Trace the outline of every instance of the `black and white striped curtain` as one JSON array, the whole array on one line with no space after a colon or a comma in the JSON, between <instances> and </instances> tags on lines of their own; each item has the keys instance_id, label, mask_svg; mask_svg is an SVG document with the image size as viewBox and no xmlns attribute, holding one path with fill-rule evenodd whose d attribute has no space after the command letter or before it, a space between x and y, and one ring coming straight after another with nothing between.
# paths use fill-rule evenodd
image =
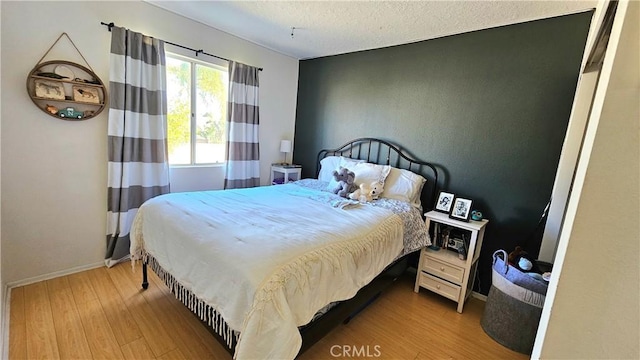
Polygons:
<instances>
[{"instance_id":1,"label":"black and white striped curtain","mask_svg":"<svg viewBox=\"0 0 640 360\"><path fill-rule=\"evenodd\" d=\"M112 266L129 256L129 233L131 225L139 207L143 202L155 196L169 192L169 170L167 158L167 133L166 129L167 117L166 84L164 42L123 28L113 27L110 60L110 104L108 124L108 205L106 266Z\"/></svg>"},{"instance_id":2,"label":"black and white striped curtain","mask_svg":"<svg viewBox=\"0 0 640 360\"><path fill-rule=\"evenodd\" d=\"M258 77L259 69L248 65L229 61L229 97L228 102L226 167L224 187L226 189L255 187L260 185L259 152L259 84Z\"/></svg>"}]
</instances>

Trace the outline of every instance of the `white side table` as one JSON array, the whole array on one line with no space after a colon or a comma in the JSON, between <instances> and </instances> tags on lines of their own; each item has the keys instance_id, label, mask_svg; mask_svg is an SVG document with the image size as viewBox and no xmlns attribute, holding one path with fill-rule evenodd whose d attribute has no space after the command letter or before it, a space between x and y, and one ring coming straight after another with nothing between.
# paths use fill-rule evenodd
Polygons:
<instances>
[{"instance_id":1,"label":"white side table","mask_svg":"<svg viewBox=\"0 0 640 360\"><path fill-rule=\"evenodd\" d=\"M485 231L488 220L474 221L464 222L449 218L448 214L431 211L425 214L426 225L428 229L435 223L467 231L470 235L466 260L459 259L458 254L446 249L435 251L427 247L423 248L421 252L414 290L418 293L421 286L458 303L457 312L462 313L464 303L471 294L473 287L478 261L482 246Z\"/></svg>"},{"instance_id":2,"label":"white side table","mask_svg":"<svg viewBox=\"0 0 640 360\"><path fill-rule=\"evenodd\" d=\"M273 164L271 167L271 173L270 182L272 185L281 184L285 184L291 181L301 180L301 171L302 169L300 165L283 165Z\"/></svg>"}]
</instances>

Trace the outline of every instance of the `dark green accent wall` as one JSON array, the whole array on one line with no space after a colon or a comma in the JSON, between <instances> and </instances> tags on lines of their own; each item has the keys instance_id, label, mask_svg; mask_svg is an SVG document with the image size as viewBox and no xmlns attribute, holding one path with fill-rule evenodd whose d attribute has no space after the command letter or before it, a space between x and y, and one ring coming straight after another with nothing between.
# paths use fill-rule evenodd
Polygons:
<instances>
[{"instance_id":1,"label":"dark green accent wall","mask_svg":"<svg viewBox=\"0 0 640 360\"><path fill-rule=\"evenodd\" d=\"M490 286L491 254L498 249L512 250L516 245L523 245L535 229L541 214L550 197L570 113L592 12L587 12L484 30L399 46L308 60L300 61L295 138L294 161L303 165L303 176L315 177L316 156L319 149L336 147L356 137L378 137L401 145L420 158L437 164L441 174L440 188L474 200L474 208L481 210L489 221L479 267L482 293L487 294ZM526 249L535 255L539 252L540 236L535 236Z\"/></svg>"}]
</instances>

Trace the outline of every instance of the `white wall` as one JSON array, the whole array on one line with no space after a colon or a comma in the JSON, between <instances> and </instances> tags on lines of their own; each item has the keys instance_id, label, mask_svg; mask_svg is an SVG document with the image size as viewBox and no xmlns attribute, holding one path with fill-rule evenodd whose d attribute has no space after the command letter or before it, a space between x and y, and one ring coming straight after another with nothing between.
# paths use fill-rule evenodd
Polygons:
<instances>
[{"instance_id":1,"label":"white wall","mask_svg":"<svg viewBox=\"0 0 640 360\"><path fill-rule=\"evenodd\" d=\"M576 173L576 181L569 201L566 218L561 234L556 265L554 269L533 354L533 358L558 359L640 359L640 204L640 68L640 1L621 1L615 21L585 136L583 149Z\"/></svg>"},{"instance_id":2,"label":"white wall","mask_svg":"<svg viewBox=\"0 0 640 360\"><path fill-rule=\"evenodd\" d=\"M1 246L2 250L2 280L10 284L24 282L101 263L104 259L106 226L107 128L107 111L90 120L78 122L57 120L45 114L33 105L25 89L26 76L57 37L66 31L103 82L108 83L110 34L100 22L109 22L165 40L182 44L265 69L260 73L261 137L261 183L268 184L269 164L280 159L279 144L282 137L293 138L297 89L298 61L143 2L2 2L1 6L2 66L1 72L2 128L1 138L2 188ZM210 179L198 169L178 179L177 189L202 188L218 188L222 181L220 168L209 168ZM61 40L61 46L57 46L45 60L62 59L82 63L81 59L67 42Z\"/></svg>"},{"instance_id":3,"label":"white wall","mask_svg":"<svg viewBox=\"0 0 640 360\"><path fill-rule=\"evenodd\" d=\"M5 348L4 344L5 342L5 334L8 335L8 329L5 328L5 319L4 315L6 303L5 294L5 281L3 280L2 271L1 261L2 257L2 213L0 210L0 350L0 356L5 359L8 354L8 349L6 355L4 350ZM2 168L1 153L2 148L1 143L2 136L1 135L1 117L0 120L0 169ZM0 205L2 202L2 198L1 175L0 178ZM2 48L0 45L0 69L2 66L2 60L1 62L2 54ZM2 110L2 102L0 101L0 115ZM0 87L0 99L2 95L2 90ZM1 19L2 10L0 6L0 17Z\"/></svg>"}]
</instances>

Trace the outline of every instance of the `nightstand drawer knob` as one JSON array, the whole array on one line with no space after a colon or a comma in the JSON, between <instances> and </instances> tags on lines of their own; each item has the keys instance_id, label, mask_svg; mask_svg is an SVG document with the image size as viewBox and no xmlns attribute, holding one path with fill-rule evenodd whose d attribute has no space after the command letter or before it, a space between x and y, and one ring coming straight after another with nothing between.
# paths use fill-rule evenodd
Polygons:
<instances>
[{"instance_id":1,"label":"nightstand drawer knob","mask_svg":"<svg viewBox=\"0 0 640 360\"><path fill-rule=\"evenodd\" d=\"M436 288L439 289L442 287L440 285L436 285Z\"/></svg>"},{"instance_id":2,"label":"nightstand drawer knob","mask_svg":"<svg viewBox=\"0 0 640 360\"><path fill-rule=\"evenodd\" d=\"M443 273L445 270L445 268L444 267L440 267L440 269Z\"/></svg>"}]
</instances>

